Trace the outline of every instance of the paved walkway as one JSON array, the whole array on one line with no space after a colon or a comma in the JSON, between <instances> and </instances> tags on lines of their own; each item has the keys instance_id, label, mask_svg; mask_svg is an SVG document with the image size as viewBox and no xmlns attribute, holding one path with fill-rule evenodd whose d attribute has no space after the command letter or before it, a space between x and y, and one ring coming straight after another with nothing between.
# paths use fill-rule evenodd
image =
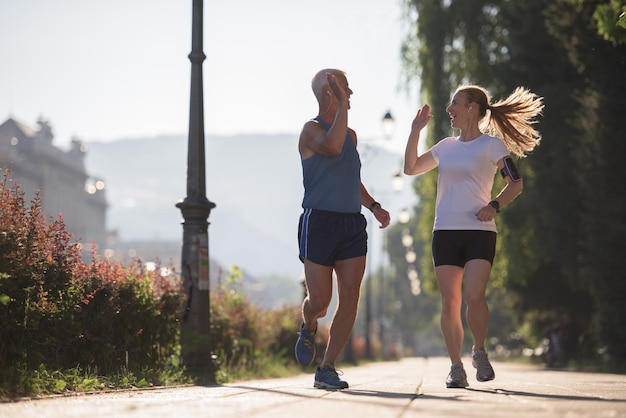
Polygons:
<instances>
[{"instance_id":1,"label":"paved walkway","mask_svg":"<svg viewBox=\"0 0 626 418\"><path fill-rule=\"evenodd\" d=\"M0 417L40 418L101 417L113 418L158 417L186 418L190 417L251 418L274 417L319 418L331 416L367 418L448 417L568 417L626 417L626 375L583 373L544 370L537 366L495 362L496 380L484 383L475 382L471 359L464 359L470 385L468 389L446 389L444 383L449 367L449 360L442 358L408 358L397 362L374 363L358 367L344 368L344 377L350 384L350 388L342 391L325 391L312 388L313 375L309 373L290 378L251 381L208 387L191 387L129 391L89 395L53 397L44 399L0 404Z\"/></svg>"}]
</instances>

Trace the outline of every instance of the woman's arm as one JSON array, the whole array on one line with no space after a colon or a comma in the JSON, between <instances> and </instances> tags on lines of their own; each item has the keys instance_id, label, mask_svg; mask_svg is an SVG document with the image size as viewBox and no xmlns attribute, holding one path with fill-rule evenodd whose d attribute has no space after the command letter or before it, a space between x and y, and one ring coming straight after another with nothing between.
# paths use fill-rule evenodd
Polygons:
<instances>
[{"instance_id":1,"label":"woman's arm","mask_svg":"<svg viewBox=\"0 0 626 418\"><path fill-rule=\"evenodd\" d=\"M480 209L475 215L480 221L488 221L492 220L496 213L509 204L523 191L523 181L520 177L519 180L515 181L508 176L504 178L506 184L493 201L498 202L495 204L498 208L497 209L489 204ZM502 169L504 165L504 157L497 162L498 169Z\"/></svg>"},{"instance_id":2,"label":"woman's arm","mask_svg":"<svg viewBox=\"0 0 626 418\"><path fill-rule=\"evenodd\" d=\"M429 105L425 105L420 109L419 109L412 123L412 127L410 132L405 151L404 168L404 173L408 175L415 175L423 173L436 167L438 163L437 162L429 151L419 156L418 151L419 139L421 131L432 117L432 116L429 112L430 108Z\"/></svg>"}]
</instances>

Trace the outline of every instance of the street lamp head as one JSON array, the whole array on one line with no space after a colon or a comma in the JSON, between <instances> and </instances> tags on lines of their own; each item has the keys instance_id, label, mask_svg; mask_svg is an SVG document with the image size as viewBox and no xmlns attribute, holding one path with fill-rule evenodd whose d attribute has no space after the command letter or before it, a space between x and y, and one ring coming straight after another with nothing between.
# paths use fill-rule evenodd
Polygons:
<instances>
[{"instance_id":1,"label":"street lamp head","mask_svg":"<svg viewBox=\"0 0 626 418\"><path fill-rule=\"evenodd\" d=\"M404 185L404 179L400 170L396 169L393 176L392 181L392 189L395 191L400 191L403 189Z\"/></svg>"},{"instance_id":2,"label":"street lamp head","mask_svg":"<svg viewBox=\"0 0 626 418\"><path fill-rule=\"evenodd\" d=\"M412 246L414 241L412 235L410 234L403 234L401 240L403 247L404 247L408 249Z\"/></svg>"},{"instance_id":3,"label":"street lamp head","mask_svg":"<svg viewBox=\"0 0 626 418\"><path fill-rule=\"evenodd\" d=\"M405 258L406 262L410 264L415 262L417 258L417 255L413 249L414 248L410 248L406 250Z\"/></svg>"},{"instance_id":4,"label":"street lamp head","mask_svg":"<svg viewBox=\"0 0 626 418\"><path fill-rule=\"evenodd\" d=\"M395 128L395 120L392 115L390 110L388 110L384 115L382 119L383 131L386 139L391 139L393 133Z\"/></svg>"},{"instance_id":5,"label":"street lamp head","mask_svg":"<svg viewBox=\"0 0 626 418\"><path fill-rule=\"evenodd\" d=\"M398 215L398 220L401 224L405 224L409 222L410 220L411 214L409 210L406 207L401 209Z\"/></svg>"}]
</instances>

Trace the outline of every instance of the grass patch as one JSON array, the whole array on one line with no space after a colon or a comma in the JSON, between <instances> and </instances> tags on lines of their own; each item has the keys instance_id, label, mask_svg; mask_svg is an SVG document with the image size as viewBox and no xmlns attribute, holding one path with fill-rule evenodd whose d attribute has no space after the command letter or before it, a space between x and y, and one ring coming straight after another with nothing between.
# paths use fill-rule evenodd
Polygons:
<instances>
[{"instance_id":1,"label":"grass patch","mask_svg":"<svg viewBox=\"0 0 626 418\"><path fill-rule=\"evenodd\" d=\"M24 368L15 368L8 374L2 373L2 385L0 385L0 400L11 400L27 397L31 398L58 394L95 392L155 387L156 386L174 386L194 383L193 379L184 369L170 370L154 370L146 369L136 373L124 370L104 376L100 375L93 370L84 370L80 368L74 368L66 370L48 370L43 364L36 370L28 370Z\"/></svg>"}]
</instances>

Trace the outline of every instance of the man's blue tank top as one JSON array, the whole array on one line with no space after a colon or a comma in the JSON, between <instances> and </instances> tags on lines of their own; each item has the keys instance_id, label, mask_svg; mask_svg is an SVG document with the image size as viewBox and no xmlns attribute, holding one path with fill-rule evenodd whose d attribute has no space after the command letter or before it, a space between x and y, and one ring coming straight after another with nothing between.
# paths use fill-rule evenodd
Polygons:
<instances>
[{"instance_id":1,"label":"man's blue tank top","mask_svg":"<svg viewBox=\"0 0 626 418\"><path fill-rule=\"evenodd\" d=\"M360 175L361 163L357 149L348 131L340 154L332 156L326 156L315 154L309 158L301 160L303 173L304 195L302 207L306 208L344 213L359 213L361 209L360 189L361 181ZM315 118L327 131L331 127L319 118Z\"/></svg>"}]
</instances>

